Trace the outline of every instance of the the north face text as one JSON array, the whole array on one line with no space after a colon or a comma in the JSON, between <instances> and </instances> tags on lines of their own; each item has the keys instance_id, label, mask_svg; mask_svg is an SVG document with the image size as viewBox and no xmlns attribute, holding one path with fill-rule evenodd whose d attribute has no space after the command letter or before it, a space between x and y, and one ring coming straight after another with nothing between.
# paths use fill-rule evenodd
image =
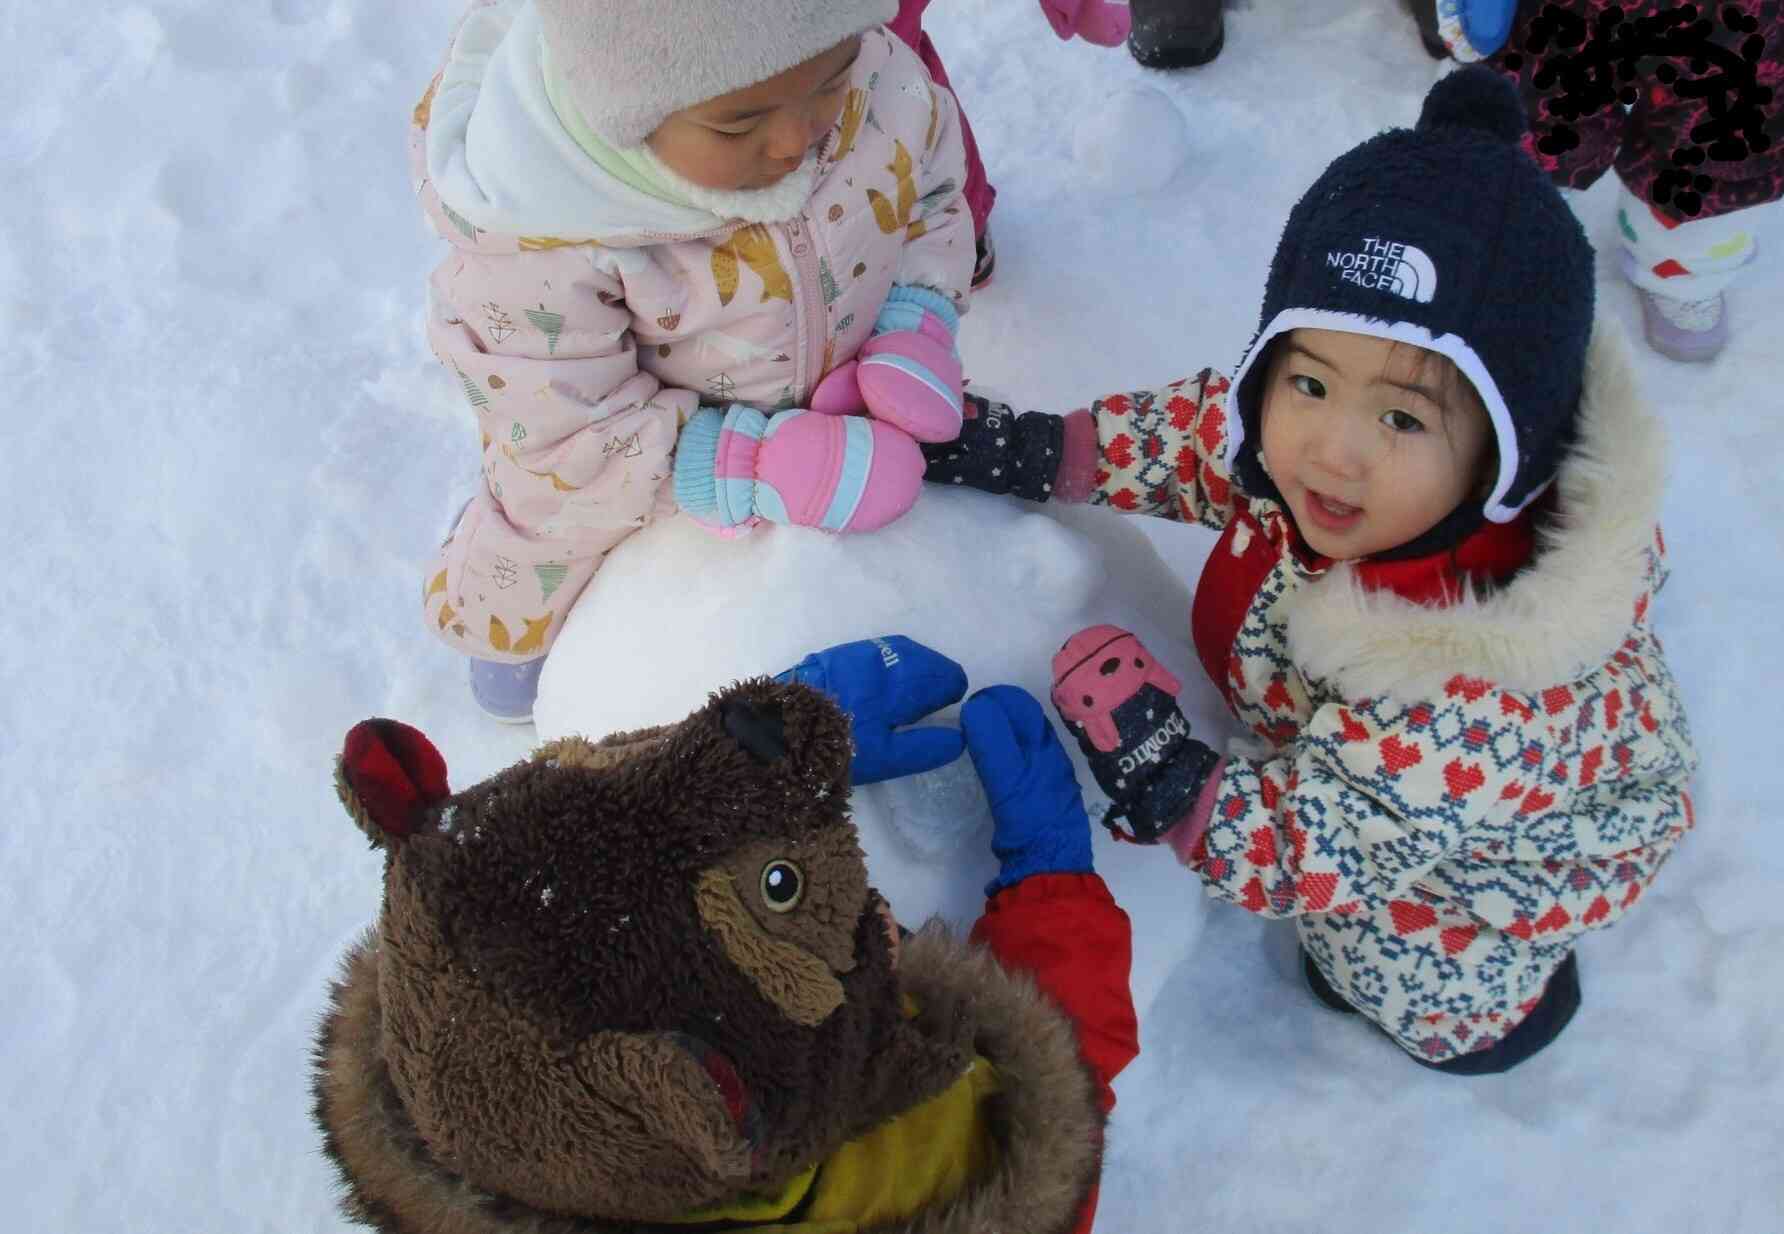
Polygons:
<instances>
[{"instance_id":1,"label":"the north face text","mask_svg":"<svg viewBox=\"0 0 1784 1234\"><path fill-rule=\"evenodd\" d=\"M1429 303L1434 297L1437 282L1435 268L1429 256L1415 246L1370 237L1363 240L1360 249L1353 251L1330 251L1326 258L1328 268L1338 270L1343 281L1353 282L1367 289L1386 291L1422 303Z\"/></svg>"}]
</instances>

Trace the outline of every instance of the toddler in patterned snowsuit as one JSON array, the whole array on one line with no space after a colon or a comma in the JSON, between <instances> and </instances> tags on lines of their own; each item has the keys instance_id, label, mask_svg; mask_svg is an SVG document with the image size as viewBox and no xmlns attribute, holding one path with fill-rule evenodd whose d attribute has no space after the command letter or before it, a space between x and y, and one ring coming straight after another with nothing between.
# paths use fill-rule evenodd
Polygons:
<instances>
[{"instance_id":1,"label":"toddler in patterned snowsuit","mask_svg":"<svg viewBox=\"0 0 1784 1234\"><path fill-rule=\"evenodd\" d=\"M442 70L416 109L410 144L419 195L433 228L453 246L430 279L429 342L474 410L484 479L423 579L426 624L471 659L473 696L500 719L529 720L543 657L606 553L646 522L681 509L723 534L739 534L763 520L841 531L873 530L905 512L920 491L923 461L915 441L952 439L960 423L962 378L954 338L975 260L971 218L960 197L965 167L955 102L883 23L897 15L897 0L603 0L479 0L462 21Z\"/></svg>"},{"instance_id":2,"label":"toddler in patterned snowsuit","mask_svg":"<svg viewBox=\"0 0 1784 1234\"><path fill-rule=\"evenodd\" d=\"M977 404L957 443L931 447L929 479L1198 522L1221 532L1198 585L1190 624L1197 653L1247 735L1221 753L1194 737L1175 701L1177 678L1128 632L1104 625L1075 634L1054 660L1054 701L1130 838L1168 845L1214 895L1261 915L1296 919L1309 984L1330 1007L1362 1013L1416 1060L1452 1073L1501 1072L1550 1043L1579 1006L1576 941L1628 913L1694 819L1687 785L1697 763L1675 683L1653 629L1652 598L1665 577L1658 525L1666 447L1637 392L1626 343L1613 323L1593 320L1593 252L1558 192L1517 145L1525 122L1511 86L1477 65L1435 85L1416 129L1384 132L1334 162L1292 211L1271 268L1258 332L1232 379L1210 369L1162 388L1106 397L1064 417Z\"/></svg>"}]
</instances>

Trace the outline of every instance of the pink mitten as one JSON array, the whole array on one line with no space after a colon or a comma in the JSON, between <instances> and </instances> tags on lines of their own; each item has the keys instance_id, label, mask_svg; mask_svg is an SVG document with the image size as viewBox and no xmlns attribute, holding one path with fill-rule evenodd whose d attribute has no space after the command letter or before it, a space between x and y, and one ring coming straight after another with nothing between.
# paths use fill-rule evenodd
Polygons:
<instances>
[{"instance_id":1,"label":"pink mitten","mask_svg":"<svg viewBox=\"0 0 1784 1234\"><path fill-rule=\"evenodd\" d=\"M850 359L826 374L813 391L810 401L810 410L828 415L855 414L866 411L866 405L861 396L857 375L859 364L858 360Z\"/></svg>"},{"instance_id":2,"label":"pink mitten","mask_svg":"<svg viewBox=\"0 0 1784 1234\"><path fill-rule=\"evenodd\" d=\"M954 342L959 316L946 296L924 287L895 285L879 314L873 336L862 346L854 378L865 406L873 416L900 428L921 442L951 441L959 435L962 419L962 368ZM837 378L840 369L825 379Z\"/></svg>"},{"instance_id":3,"label":"pink mitten","mask_svg":"<svg viewBox=\"0 0 1784 1234\"><path fill-rule=\"evenodd\" d=\"M780 412L771 418L746 405L735 404L722 413L712 408L699 409L684 427L677 445L674 480L677 503L697 520L721 533L762 519L835 531L872 531L893 521L909 509L921 488L925 462L915 442L898 428L859 416L824 416L805 411Z\"/></svg>"},{"instance_id":4,"label":"pink mitten","mask_svg":"<svg viewBox=\"0 0 1784 1234\"><path fill-rule=\"evenodd\" d=\"M1103 46L1117 46L1126 40L1130 27L1130 13L1126 0L1040 0L1040 5L1060 39L1069 39L1075 35L1095 44Z\"/></svg>"}]
</instances>

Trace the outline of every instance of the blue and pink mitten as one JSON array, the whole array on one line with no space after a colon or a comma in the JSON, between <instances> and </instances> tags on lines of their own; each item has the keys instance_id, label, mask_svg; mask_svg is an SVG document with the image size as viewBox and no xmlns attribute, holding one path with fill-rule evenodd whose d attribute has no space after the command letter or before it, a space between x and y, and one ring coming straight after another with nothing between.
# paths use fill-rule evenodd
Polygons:
<instances>
[{"instance_id":1,"label":"blue and pink mitten","mask_svg":"<svg viewBox=\"0 0 1784 1234\"><path fill-rule=\"evenodd\" d=\"M771 417L748 405L734 404L727 409L700 408L682 429L676 451L674 482L676 502L702 524L722 534L737 534L763 520L840 532L872 531L893 521L909 510L921 488L925 462L915 440L895 427L860 417L833 417L806 411L783 411Z\"/></svg>"},{"instance_id":2,"label":"blue and pink mitten","mask_svg":"<svg viewBox=\"0 0 1784 1234\"><path fill-rule=\"evenodd\" d=\"M812 410L829 415L846 415L866 411L874 418L899 428L920 442L943 442L957 438L961 428L963 372L955 340L960 317L946 294L925 287L895 284L881 309L873 332L856 357L828 373L811 395Z\"/></svg>"}]
</instances>

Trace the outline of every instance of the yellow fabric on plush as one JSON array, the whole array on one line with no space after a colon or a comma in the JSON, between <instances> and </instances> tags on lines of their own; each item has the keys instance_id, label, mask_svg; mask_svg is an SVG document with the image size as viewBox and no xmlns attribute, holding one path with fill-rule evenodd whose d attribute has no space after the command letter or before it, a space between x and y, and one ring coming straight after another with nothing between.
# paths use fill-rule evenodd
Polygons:
<instances>
[{"instance_id":1,"label":"yellow fabric on plush","mask_svg":"<svg viewBox=\"0 0 1784 1234\"><path fill-rule=\"evenodd\" d=\"M862 1228L906 1220L925 1207L946 1202L996 1164L998 1153L984 1108L999 1087L995 1068L983 1058L975 1058L964 1075L944 1092L841 1147L827 1159L793 1179L776 1195L742 1197L690 1213L675 1224L701 1224L732 1219L754 1234L854 1234ZM789 1214L804 1205L804 1210L795 1222L765 1225Z\"/></svg>"}]
</instances>

